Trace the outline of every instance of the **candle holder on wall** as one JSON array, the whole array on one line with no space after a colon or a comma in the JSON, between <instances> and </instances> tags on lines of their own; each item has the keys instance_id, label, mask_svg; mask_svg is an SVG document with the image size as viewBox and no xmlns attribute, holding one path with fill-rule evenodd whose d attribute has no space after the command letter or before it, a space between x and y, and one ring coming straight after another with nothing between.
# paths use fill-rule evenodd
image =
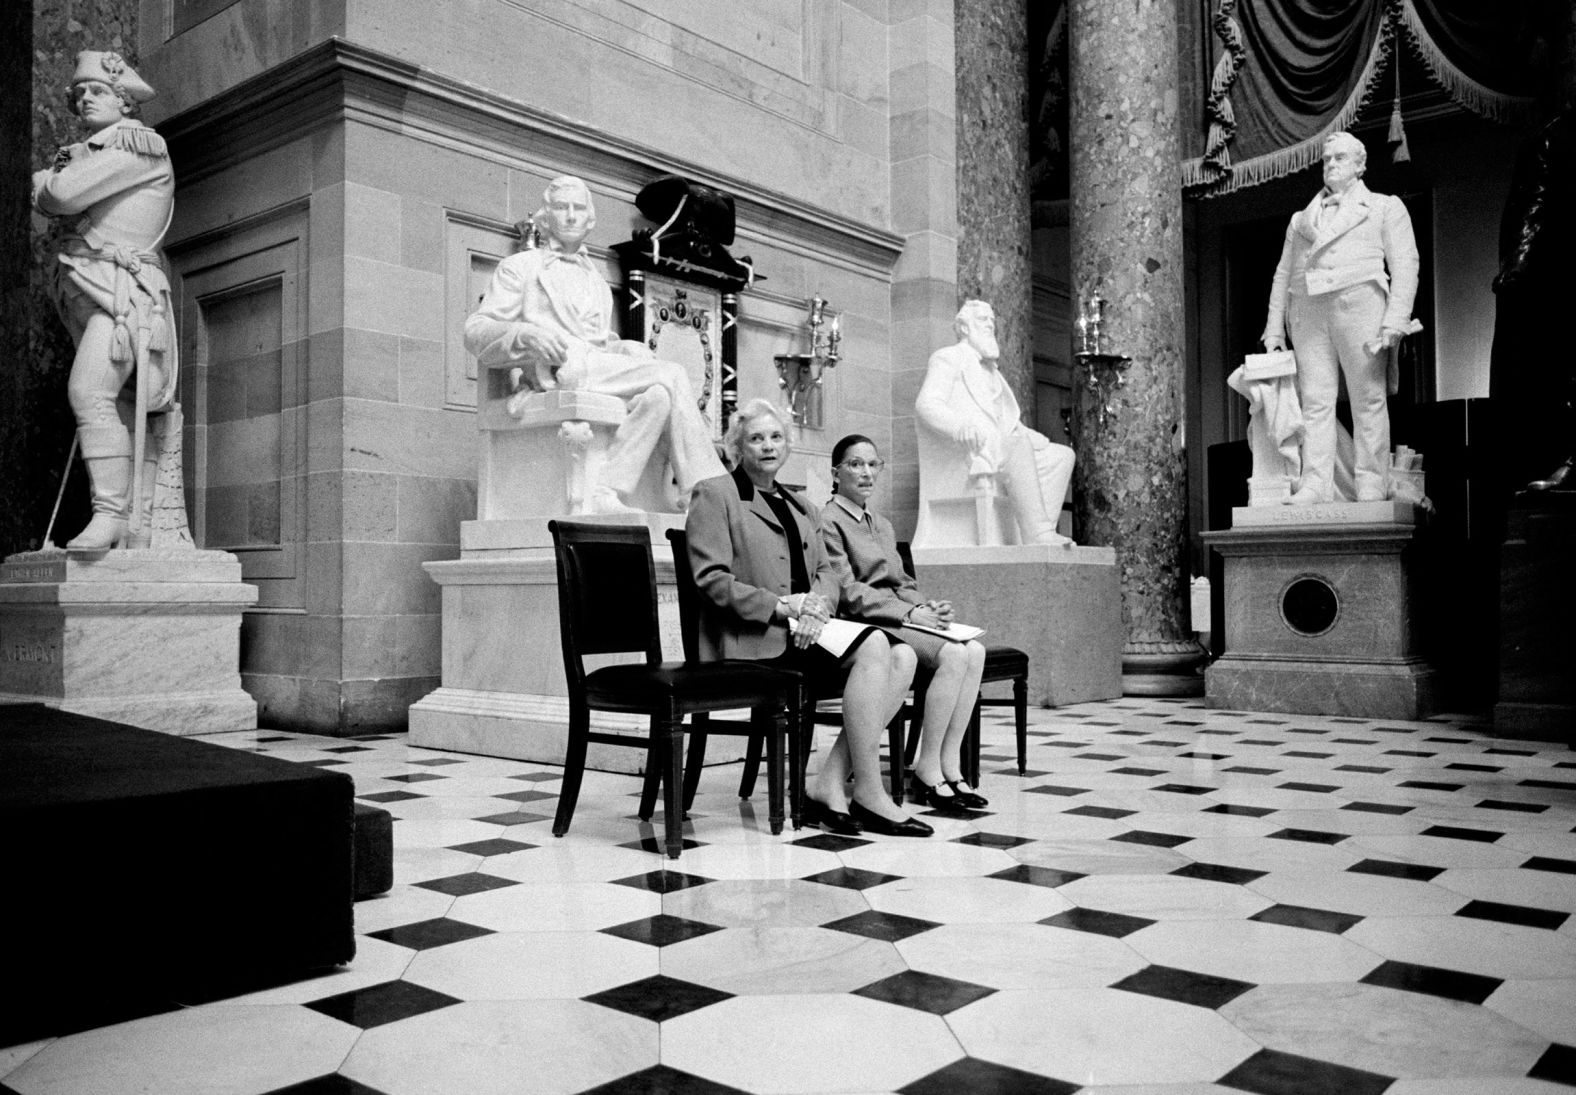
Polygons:
<instances>
[{"instance_id":1,"label":"candle holder on wall","mask_svg":"<svg viewBox=\"0 0 1576 1095\"><path fill-rule=\"evenodd\" d=\"M1108 301L1093 293L1086 302L1081 302L1076 322L1080 347L1074 356L1080 366L1086 369L1085 383L1097 400L1097 420L1103 428L1116 410L1114 398L1117 391L1125 386L1124 372L1132 361L1131 357L1109 351L1104 342L1105 308Z\"/></svg>"},{"instance_id":2,"label":"candle holder on wall","mask_svg":"<svg viewBox=\"0 0 1576 1095\"><path fill-rule=\"evenodd\" d=\"M810 346L808 353L774 355L774 359L784 400L795 425L815 429L824 428L822 385L825 371L836 366L840 358L841 327L839 314L826 319L826 300L817 294L810 301L807 323Z\"/></svg>"}]
</instances>

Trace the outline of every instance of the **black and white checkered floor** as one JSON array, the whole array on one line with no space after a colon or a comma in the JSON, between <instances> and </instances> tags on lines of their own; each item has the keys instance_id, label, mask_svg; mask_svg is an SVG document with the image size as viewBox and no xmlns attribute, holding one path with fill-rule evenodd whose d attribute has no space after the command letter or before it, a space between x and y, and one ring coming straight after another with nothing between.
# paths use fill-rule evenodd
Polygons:
<instances>
[{"instance_id":1,"label":"black and white checkered floor","mask_svg":"<svg viewBox=\"0 0 1576 1095\"><path fill-rule=\"evenodd\" d=\"M402 736L347 740L261 731L210 739L351 773L361 795L395 814L396 884L390 895L357 904L358 958L335 975L0 1051L0 1090L21 1093L488 1095L492 1093L965 1093L1530 1095L1576 1088L1576 754L1493 738L1460 720L1408 723L1205 711L1196 701L1127 700L1032 712L1028 776L1016 775L1007 716L987 715L984 812L965 820L928 816L938 832L928 840L836 838L810 829L769 836L762 801L736 800L737 765L707 770L681 860L666 862L633 812L636 778L590 772L570 836L550 836L557 768L412 748Z\"/></svg>"}]
</instances>

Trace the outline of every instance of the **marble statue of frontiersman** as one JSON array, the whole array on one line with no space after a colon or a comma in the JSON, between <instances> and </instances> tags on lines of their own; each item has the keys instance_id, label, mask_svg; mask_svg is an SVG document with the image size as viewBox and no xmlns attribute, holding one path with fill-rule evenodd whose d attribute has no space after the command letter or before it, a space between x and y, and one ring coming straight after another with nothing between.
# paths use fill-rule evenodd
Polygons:
<instances>
[{"instance_id":1,"label":"marble statue of frontiersman","mask_svg":"<svg viewBox=\"0 0 1576 1095\"><path fill-rule=\"evenodd\" d=\"M1334 502L1337 429L1335 410L1340 377L1344 375L1352 409L1356 501L1383 501L1389 494L1390 436L1387 396L1394 388L1389 372L1390 352L1405 335L1421 328L1411 317L1419 273L1419 256L1409 216L1400 198L1373 193L1360 181L1367 162L1363 144L1348 133L1338 132L1326 139L1323 154L1324 186L1307 207L1291 217L1270 295L1263 343L1269 351L1285 350L1288 326L1297 362L1298 389L1305 428L1300 485L1287 501L1296 504Z\"/></svg>"},{"instance_id":2,"label":"marble statue of frontiersman","mask_svg":"<svg viewBox=\"0 0 1576 1095\"><path fill-rule=\"evenodd\" d=\"M1076 458L1071 448L1057 444L1022 423L1019 403L997 367L999 352L993 308L983 300L967 300L955 317L956 343L936 351L929 359L926 376L915 404L916 423L921 435L921 495L962 494L970 477L985 473L1001 481L1010 502L1021 543L1071 546L1071 541L1057 532L1057 524Z\"/></svg>"},{"instance_id":3,"label":"marble statue of frontiersman","mask_svg":"<svg viewBox=\"0 0 1576 1095\"><path fill-rule=\"evenodd\" d=\"M524 385L538 390L579 389L624 398L629 414L617 429L598 483L589 497L590 512L609 513L633 509L626 503L652 458L667 460L682 499L687 499L695 483L724 473L687 375L679 364L656 360L644 343L616 338L611 332L612 296L608 286L582 246L596 219L589 189L579 178L564 175L547 184L543 207L533 219L544 245L502 259L478 308L465 322L465 343L482 367L519 366Z\"/></svg>"},{"instance_id":4,"label":"marble statue of frontiersman","mask_svg":"<svg viewBox=\"0 0 1576 1095\"><path fill-rule=\"evenodd\" d=\"M75 218L62 235L53 286L55 303L77 346L67 392L78 426L78 439L91 482L93 516L88 526L66 546L72 550L102 550L125 545L132 508L133 460L148 414L171 406L177 371L169 287L158 248L169 225L173 204L174 180L164 140L132 116L155 92L114 52L79 52L68 99L89 133L85 141L61 149L52 167L33 175L33 207L47 216Z\"/></svg>"}]
</instances>

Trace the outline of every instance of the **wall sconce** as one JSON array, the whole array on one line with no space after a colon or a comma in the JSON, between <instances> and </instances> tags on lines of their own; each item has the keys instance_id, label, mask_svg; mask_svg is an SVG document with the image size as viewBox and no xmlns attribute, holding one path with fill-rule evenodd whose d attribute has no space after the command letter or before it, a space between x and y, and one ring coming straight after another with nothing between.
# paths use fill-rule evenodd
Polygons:
<instances>
[{"instance_id":1,"label":"wall sconce","mask_svg":"<svg viewBox=\"0 0 1576 1095\"><path fill-rule=\"evenodd\" d=\"M817 294L811 299L807 324L810 335L810 353L774 355L774 360L785 402L795 425L817 429L824 428L821 386L825 369L835 367L840 358L840 315L834 315L829 322L825 319L826 301Z\"/></svg>"},{"instance_id":2,"label":"wall sconce","mask_svg":"<svg viewBox=\"0 0 1576 1095\"><path fill-rule=\"evenodd\" d=\"M1103 345L1104 310L1108 301L1093 293L1086 302L1080 302L1076 326L1078 331L1080 348L1075 354L1076 362L1087 369L1086 384L1098 402L1097 421L1102 428L1116 409L1114 401L1115 392L1125 386L1124 371L1133 361L1129 356L1110 352Z\"/></svg>"}]
</instances>

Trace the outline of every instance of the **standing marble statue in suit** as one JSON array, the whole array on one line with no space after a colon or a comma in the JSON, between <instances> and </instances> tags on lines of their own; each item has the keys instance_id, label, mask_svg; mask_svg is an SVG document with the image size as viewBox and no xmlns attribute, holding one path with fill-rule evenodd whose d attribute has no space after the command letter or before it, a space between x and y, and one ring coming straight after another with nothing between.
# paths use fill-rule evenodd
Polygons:
<instances>
[{"instance_id":1,"label":"standing marble statue in suit","mask_svg":"<svg viewBox=\"0 0 1576 1095\"><path fill-rule=\"evenodd\" d=\"M465 343L482 367L520 366L522 383L533 390L580 389L624 398L629 416L619 425L590 504L593 512L608 513L632 510L623 499L634 491L651 459L662 458L670 465L680 499L687 499L695 483L724 473L684 367L655 359L645 343L619 339L611 331L613 296L582 246L595 222L595 206L583 180L564 175L549 182L534 223L544 238L543 245L502 259L478 308L465 322Z\"/></svg>"},{"instance_id":2,"label":"standing marble statue in suit","mask_svg":"<svg viewBox=\"0 0 1576 1095\"><path fill-rule=\"evenodd\" d=\"M168 410L173 403L177 370L170 290L159 249L173 210L173 174L164 139L133 117L140 105L156 93L114 52L84 51L78 54L68 96L72 108L90 133L84 141L61 148L52 166L32 175L32 205L40 213L63 220L51 286L54 302L76 345L67 394L77 422L78 439L91 484L93 516L87 527L67 544L68 549L98 551L126 545L131 513L134 439L148 414Z\"/></svg>"},{"instance_id":3,"label":"standing marble statue in suit","mask_svg":"<svg viewBox=\"0 0 1576 1095\"><path fill-rule=\"evenodd\" d=\"M1341 375L1345 378L1352 411L1356 501L1382 501L1388 496L1390 437L1387 397L1392 388L1388 374L1389 353L1414 326L1411 314L1418 283L1419 257L1409 216L1400 198L1373 193L1360 180L1367 164L1364 146L1348 133L1338 132L1326 139L1323 155L1324 186L1306 208L1291 217L1270 295L1263 342L1270 351L1285 349L1288 328L1297 359L1298 386L1305 426L1301 482L1288 500L1291 504L1335 502L1336 406Z\"/></svg>"},{"instance_id":4,"label":"standing marble statue in suit","mask_svg":"<svg viewBox=\"0 0 1576 1095\"><path fill-rule=\"evenodd\" d=\"M993 309L985 301L969 300L956 315L954 326L959 341L935 352L929 360L926 377L915 403L916 422L920 433L922 495L964 495L970 477L990 473L1006 488L1021 543L1071 545L1056 529L1075 460L1073 449L1053 442L1021 423L1019 403L998 369L999 350ZM916 533L916 545L925 539Z\"/></svg>"}]
</instances>

